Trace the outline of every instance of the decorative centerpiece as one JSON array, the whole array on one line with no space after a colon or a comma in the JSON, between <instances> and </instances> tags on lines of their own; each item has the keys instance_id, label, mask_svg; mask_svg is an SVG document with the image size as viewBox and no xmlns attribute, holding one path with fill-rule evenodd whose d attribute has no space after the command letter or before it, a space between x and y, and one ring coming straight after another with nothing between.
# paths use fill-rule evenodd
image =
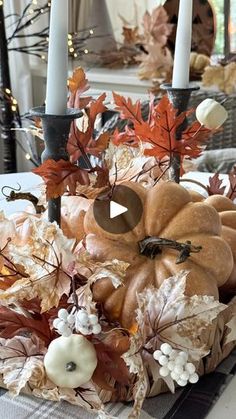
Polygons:
<instances>
[{"instance_id":1,"label":"decorative centerpiece","mask_svg":"<svg viewBox=\"0 0 236 419\"><path fill-rule=\"evenodd\" d=\"M226 110L216 102L200 104L196 113L198 120L188 125L186 118L191 111L185 111L192 88L186 83L176 77L174 86L166 86L169 98L165 96L156 105L151 97L148 122L142 119L140 102L135 103L117 94L113 95L116 108L121 117L129 121L125 131L93 137L96 116L105 111L105 94L94 100L83 96L88 87L85 73L79 67L69 80L69 107L77 110L68 112L78 117L72 121L67 148L62 141L59 151L53 146L40 167L34 170L45 181L45 193L32 209L7 219L1 213L0 260L0 371L3 385L15 396L24 391L38 397L57 401L64 400L98 413L102 419L106 416L105 402L114 401L133 401L133 408L130 418L138 418L145 398L198 382L199 376L212 371L230 353L236 342L235 326L236 318L235 294L236 290L236 206L233 202L236 196L236 173L229 174L229 190L224 190L217 174L212 177L207 188L209 198L182 187L179 183L185 159L194 158L202 152L209 133L219 127L227 117ZM57 122L66 119L63 102L50 102L51 93L48 86L46 114L43 120L47 129L44 141L51 144L53 135L58 135ZM69 129L61 124L60 138L65 138ZM54 0L51 19L58 13ZM44 210L48 206L50 222ZM97 160L89 159L92 154Z\"/></svg>"}]
</instances>

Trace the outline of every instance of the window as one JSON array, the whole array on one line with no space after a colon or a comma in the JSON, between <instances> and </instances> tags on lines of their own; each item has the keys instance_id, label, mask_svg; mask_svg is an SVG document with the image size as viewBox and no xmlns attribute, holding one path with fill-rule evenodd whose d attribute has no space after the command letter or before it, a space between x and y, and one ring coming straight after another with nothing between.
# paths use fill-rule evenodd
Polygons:
<instances>
[{"instance_id":1,"label":"window","mask_svg":"<svg viewBox=\"0 0 236 419\"><path fill-rule=\"evenodd\" d=\"M214 7L216 16L217 30L215 46L215 54L222 54L230 52L236 52L236 5L235 0L211 0L211 2ZM229 18L228 31L227 30L227 21ZM225 24L226 26L226 37L225 34ZM227 14L227 8L230 11Z\"/></svg>"}]
</instances>

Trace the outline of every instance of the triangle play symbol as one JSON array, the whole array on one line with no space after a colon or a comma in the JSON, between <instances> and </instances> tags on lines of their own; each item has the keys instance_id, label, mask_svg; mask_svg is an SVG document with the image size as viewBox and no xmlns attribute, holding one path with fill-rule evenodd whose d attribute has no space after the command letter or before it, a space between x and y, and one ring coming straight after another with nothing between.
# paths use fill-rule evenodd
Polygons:
<instances>
[{"instance_id":1,"label":"triangle play symbol","mask_svg":"<svg viewBox=\"0 0 236 419\"><path fill-rule=\"evenodd\" d=\"M112 201L110 203L110 218L112 219L128 211L128 208L117 203L118 202Z\"/></svg>"}]
</instances>

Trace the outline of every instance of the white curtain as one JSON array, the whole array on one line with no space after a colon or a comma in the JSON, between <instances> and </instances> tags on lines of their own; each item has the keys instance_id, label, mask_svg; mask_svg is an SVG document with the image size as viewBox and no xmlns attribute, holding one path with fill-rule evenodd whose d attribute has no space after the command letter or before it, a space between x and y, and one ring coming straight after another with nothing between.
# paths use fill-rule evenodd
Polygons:
<instances>
[{"instance_id":1,"label":"white curtain","mask_svg":"<svg viewBox=\"0 0 236 419\"><path fill-rule=\"evenodd\" d=\"M9 62L11 78L12 90L14 96L17 100L19 104L20 113L23 114L29 111L33 104L32 81L30 68L32 64L35 65L39 65L40 61L39 59L16 51L9 51ZM23 0L19 1L13 0L8 0L4 2L4 12L5 16L16 13L21 15L26 5L29 4L29 0ZM32 166L30 162L26 160L24 151L23 153L19 147L17 149L17 160L18 171L26 171L30 170ZM27 32L34 30L35 32L40 28L47 26L48 22L46 15L41 17L39 22L35 22L31 27L23 32L27 35ZM6 31L8 35L12 33L12 29L15 27L14 23L16 18L15 16L5 19L6 25ZM11 42L10 47L15 47L19 46L21 41L25 45L27 39L25 38L22 40L16 39ZM41 0L37 3L42 5L45 4L45 0ZM19 141L23 141L25 136L18 136ZM27 149L27 147L25 140L24 144ZM32 42L32 38L31 41L27 42Z\"/></svg>"},{"instance_id":2,"label":"white curtain","mask_svg":"<svg viewBox=\"0 0 236 419\"><path fill-rule=\"evenodd\" d=\"M113 28L113 32L118 42L122 40L122 20L120 16L122 16L130 25L135 26L140 26L144 14L147 10L150 11L152 10L163 2L162 0L106 0L106 2Z\"/></svg>"},{"instance_id":3,"label":"white curtain","mask_svg":"<svg viewBox=\"0 0 236 419\"><path fill-rule=\"evenodd\" d=\"M28 111L33 105L32 79L31 70L32 65L35 67L43 65L40 59L17 52L10 52L9 55L10 70L11 74L12 90L19 103L20 111L22 114ZM150 11L164 1L159 0L105 0L112 25L113 31L117 40L121 40L122 26L122 21L120 16L124 17L132 25L140 25L143 16L146 10ZM70 0L71 9L70 30L75 30L84 27L84 22L88 22L88 18L92 16L94 7L92 5L95 1L96 8L101 0ZM4 9L5 15L17 13L20 15L27 4L29 4L29 0L8 0L4 2ZM18 171L28 171L32 166L25 158L25 154L18 148ZM43 15L38 22L35 23L25 31L25 34L33 29L36 31L43 28L48 25L48 15ZM15 18L7 19L6 24L7 33L11 33L12 28L11 26ZM45 0L38 0L38 6L45 4ZM14 43L15 46L19 45L20 40L15 40ZM24 44L27 40L23 39Z\"/></svg>"}]
</instances>

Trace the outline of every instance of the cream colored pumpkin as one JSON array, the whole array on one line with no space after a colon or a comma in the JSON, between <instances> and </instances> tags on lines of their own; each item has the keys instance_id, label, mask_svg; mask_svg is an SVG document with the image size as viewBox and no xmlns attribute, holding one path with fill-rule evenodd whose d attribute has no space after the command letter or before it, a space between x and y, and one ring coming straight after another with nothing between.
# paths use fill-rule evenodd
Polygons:
<instances>
[{"instance_id":1,"label":"cream colored pumpkin","mask_svg":"<svg viewBox=\"0 0 236 419\"><path fill-rule=\"evenodd\" d=\"M59 387L70 388L76 388L88 382L91 378L97 366L97 358L95 349L92 343L83 336L81 335L73 334L67 338L62 336L52 341L49 346L44 359L44 365L48 378Z\"/></svg>"},{"instance_id":2,"label":"cream colored pumpkin","mask_svg":"<svg viewBox=\"0 0 236 419\"><path fill-rule=\"evenodd\" d=\"M115 290L109 278L100 279L93 286L94 299L102 304L107 316L113 320L118 320L123 327L131 328L135 320L135 310L137 306L136 293L140 292L146 287L152 285L159 287L163 280L175 274L184 269L190 272L188 276L186 291L188 295L200 294L218 296L218 287L223 285L228 278L233 268L233 257L229 246L221 237L221 224L219 215L213 207L201 202L192 202L191 196L188 191L179 185L171 182L160 183L151 189L146 191L141 185L131 182L126 184L138 194L143 203L143 215L138 225L128 233L122 235L109 233L103 230L96 222L93 215L93 205L85 215L86 246L89 252L96 258L100 260L111 260L115 258L129 262L131 265L128 269L124 284ZM202 245L202 250L198 253L193 253L183 264L176 264L177 251L165 248L152 259L140 254L139 242L148 236L156 236L184 243L189 239L194 246ZM129 222L124 213L124 223Z\"/></svg>"}]
</instances>

